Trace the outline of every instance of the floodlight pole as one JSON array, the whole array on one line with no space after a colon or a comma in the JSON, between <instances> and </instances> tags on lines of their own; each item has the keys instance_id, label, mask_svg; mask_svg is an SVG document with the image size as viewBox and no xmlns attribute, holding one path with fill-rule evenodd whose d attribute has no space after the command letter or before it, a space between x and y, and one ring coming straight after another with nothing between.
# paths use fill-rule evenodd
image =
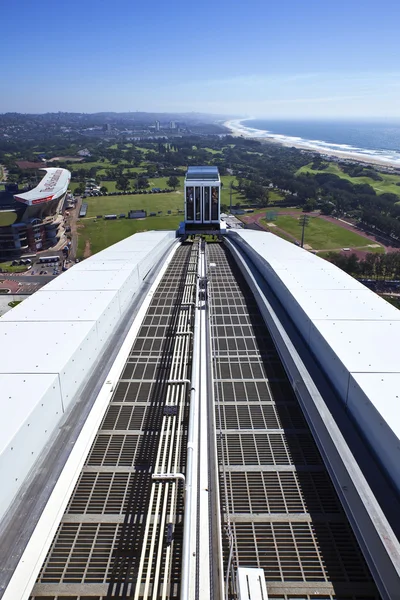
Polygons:
<instances>
[{"instance_id":1,"label":"floodlight pole","mask_svg":"<svg viewBox=\"0 0 400 600\"><path fill-rule=\"evenodd\" d=\"M302 215L304 216L300 217L300 223L302 226L301 246L303 249L304 243L305 228L308 224L309 216L307 215Z\"/></svg>"},{"instance_id":2,"label":"floodlight pole","mask_svg":"<svg viewBox=\"0 0 400 600\"><path fill-rule=\"evenodd\" d=\"M231 179L230 186L230 215L232 212L232 181Z\"/></svg>"}]
</instances>

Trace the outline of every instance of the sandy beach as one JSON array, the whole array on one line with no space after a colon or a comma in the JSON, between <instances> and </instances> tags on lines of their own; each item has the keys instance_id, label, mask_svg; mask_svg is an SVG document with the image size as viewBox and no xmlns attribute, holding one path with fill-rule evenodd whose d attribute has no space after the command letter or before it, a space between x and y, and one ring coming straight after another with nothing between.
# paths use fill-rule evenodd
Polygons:
<instances>
[{"instance_id":1,"label":"sandy beach","mask_svg":"<svg viewBox=\"0 0 400 600\"><path fill-rule=\"evenodd\" d=\"M354 151L348 152L325 148L310 147L310 143L306 140L289 140L279 139L285 136L276 136L272 134L263 136L258 136L254 133L250 133L240 120L228 120L222 124L231 130L233 136L244 137L266 143L273 143L288 147L294 147L312 154L318 153L323 156L330 157L334 157L355 162L360 162L373 165L390 168L400 171L400 161L391 160L386 158L381 158L378 156L368 156Z\"/></svg>"}]
</instances>

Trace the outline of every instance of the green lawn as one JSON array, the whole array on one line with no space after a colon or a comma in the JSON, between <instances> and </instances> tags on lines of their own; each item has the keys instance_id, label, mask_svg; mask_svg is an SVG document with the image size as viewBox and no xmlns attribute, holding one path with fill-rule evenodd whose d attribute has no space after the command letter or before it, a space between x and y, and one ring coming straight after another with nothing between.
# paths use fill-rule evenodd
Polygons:
<instances>
[{"instance_id":1,"label":"green lawn","mask_svg":"<svg viewBox=\"0 0 400 600\"><path fill-rule=\"evenodd\" d=\"M313 249L320 250L324 250L337 249L347 247L351 248L360 247L365 248L368 244L368 240L364 237L335 224L317 217L311 217L305 232L305 244L310 245ZM284 231L294 236L297 240L301 240L301 227L297 218L285 215L281 215L273 223Z\"/></svg>"},{"instance_id":2,"label":"green lawn","mask_svg":"<svg viewBox=\"0 0 400 600\"><path fill-rule=\"evenodd\" d=\"M161 177L159 178L151 178L148 180L149 186L146 190L150 190L153 188L167 189L169 187L167 181L169 177ZM107 181L103 180L100 182L100 186L105 186L109 192L116 192L121 191L116 188L116 181ZM71 182L69 187L73 192L80 184L80 182L76 181ZM180 186L178 186L177 191L180 190L183 195L183 187L184 177L179 177L180 182ZM136 179L130 179L130 190L134 193ZM137 172L141 170L135 169L127 169Z\"/></svg>"},{"instance_id":3,"label":"green lawn","mask_svg":"<svg viewBox=\"0 0 400 600\"><path fill-rule=\"evenodd\" d=\"M123 173L125 174L129 172L129 171L137 173L142 173L146 171L147 170L143 167L128 167L124 169L123 168ZM101 173L102 172L98 171L98 174L101 175Z\"/></svg>"},{"instance_id":4,"label":"green lawn","mask_svg":"<svg viewBox=\"0 0 400 600\"><path fill-rule=\"evenodd\" d=\"M176 230L182 217L180 216L166 216L164 217L154 217L141 220L125 219L113 221L109 221L99 220L95 221L91 220L80 221L78 227L78 257L83 258L85 246L87 241L90 243L90 250L92 255L112 245L133 234L141 231L160 230Z\"/></svg>"},{"instance_id":5,"label":"green lawn","mask_svg":"<svg viewBox=\"0 0 400 600\"><path fill-rule=\"evenodd\" d=\"M176 212L183 209L183 195L176 192L161 194L135 194L123 196L91 197L84 200L88 205L87 217L93 217L99 215L127 213L131 209L145 209L148 213L153 212L163 211L164 214L169 210ZM183 215L179 218L182 219Z\"/></svg>"},{"instance_id":6,"label":"green lawn","mask_svg":"<svg viewBox=\"0 0 400 600\"><path fill-rule=\"evenodd\" d=\"M313 170L311 167L312 162L302 167L295 173L298 175L302 173L331 173L347 180L354 184L368 184L375 189L377 194L392 193L400 196L400 187L395 184L400 182L400 176L387 174L383 173L379 173L383 180L384 181L376 181L368 177L353 177L343 172L337 163L329 163L327 168L322 170Z\"/></svg>"},{"instance_id":7,"label":"green lawn","mask_svg":"<svg viewBox=\"0 0 400 600\"><path fill-rule=\"evenodd\" d=\"M269 190L269 200L270 204L274 204L275 202L279 202L283 200L284 200L285 196L282 193L275 190Z\"/></svg>"},{"instance_id":8,"label":"green lawn","mask_svg":"<svg viewBox=\"0 0 400 600\"><path fill-rule=\"evenodd\" d=\"M10 212L0 212L0 226L8 226L14 223L17 217L17 213L8 211Z\"/></svg>"},{"instance_id":9,"label":"green lawn","mask_svg":"<svg viewBox=\"0 0 400 600\"><path fill-rule=\"evenodd\" d=\"M74 163L70 165L69 166L71 170L75 170L82 169L89 170L93 167L110 168L114 166L106 159L105 158L104 162L99 161L87 162L78 163Z\"/></svg>"},{"instance_id":10,"label":"green lawn","mask_svg":"<svg viewBox=\"0 0 400 600\"><path fill-rule=\"evenodd\" d=\"M150 149L137 146L136 147L135 149L144 153L145 154L147 154L151 152L156 152L156 150L154 149Z\"/></svg>"},{"instance_id":11,"label":"green lawn","mask_svg":"<svg viewBox=\"0 0 400 600\"><path fill-rule=\"evenodd\" d=\"M357 250L366 251L364 252L376 254L375 253L381 254L385 253L385 251L384 247L380 246L375 248L367 245L367 246L362 247L358 247ZM317 253L319 257L325 258L331 253L328 251L321 251ZM348 252L349 255L352 252Z\"/></svg>"},{"instance_id":12,"label":"green lawn","mask_svg":"<svg viewBox=\"0 0 400 600\"><path fill-rule=\"evenodd\" d=\"M27 266L23 265L19 265L13 266L11 261L7 261L5 262L1 262L0 264L0 268L1 268L3 272L13 273L17 273L26 271L27 270Z\"/></svg>"},{"instance_id":13,"label":"green lawn","mask_svg":"<svg viewBox=\"0 0 400 600\"><path fill-rule=\"evenodd\" d=\"M221 155L222 153L222 151L220 150L215 150L207 147L203 149L210 153L214 155Z\"/></svg>"},{"instance_id":14,"label":"green lawn","mask_svg":"<svg viewBox=\"0 0 400 600\"><path fill-rule=\"evenodd\" d=\"M169 187L166 181L170 178L168 177L162 177L158 178L150 178L148 181L150 187L147 189L153 189L151 188L157 187L161 189L165 189ZM183 194L184 182L184 177L178 177L178 178L180 182L179 187L178 185L177 190L180 190Z\"/></svg>"},{"instance_id":15,"label":"green lawn","mask_svg":"<svg viewBox=\"0 0 400 600\"><path fill-rule=\"evenodd\" d=\"M265 215L268 213L273 213L278 216L279 214L287 212L294 213L299 216L303 214L303 210L295 207L280 207L271 205L261 209L254 209L253 214L261 214ZM247 215L241 215L237 218L241 219Z\"/></svg>"}]
</instances>

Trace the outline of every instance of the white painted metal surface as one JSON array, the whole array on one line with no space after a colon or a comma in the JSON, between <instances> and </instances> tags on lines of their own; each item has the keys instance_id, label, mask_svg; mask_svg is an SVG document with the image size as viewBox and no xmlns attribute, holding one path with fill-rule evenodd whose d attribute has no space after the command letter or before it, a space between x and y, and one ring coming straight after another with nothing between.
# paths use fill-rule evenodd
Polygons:
<instances>
[{"instance_id":1,"label":"white painted metal surface","mask_svg":"<svg viewBox=\"0 0 400 600\"><path fill-rule=\"evenodd\" d=\"M268 600L268 595L265 581L264 570L256 568L239 567L237 571L237 580L238 600Z\"/></svg>"},{"instance_id":2,"label":"white painted metal surface","mask_svg":"<svg viewBox=\"0 0 400 600\"><path fill-rule=\"evenodd\" d=\"M54 167L40 169L46 173L37 186L28 192L17 194L14 197L18 200L30 205L43 201L44 202L60 196L67 191L71 177L71 173L66 169Z\"/></svg>"},{"instance_id":3,"label":"white painted metal surface","mask_svg":"<svg viewBox=\"0 0 400 600\"><path fill-rule=\"evenodd\" d=\"M3 426L0 430L0 476L3 484L0 494L0 520L49 437L48 436L55 428L64 411L78 399L80 390L87 381L101 355L110 336L117 326L150 269L154 266L173 243L176 232L147 232L135 235L75 266L55 279L35 294L0 318L0 384L1 422ZM52 394L50 403L48 428L45 435L41 424L47 422L39 408L41 393L45 399L48 393L44 386L45 376L56 381L57 394ZM29 426L30 435L25 437L25 444L16 443L25 422L27 414L31 416ZM31 393L32 406L27 399L25 382L33 377L39 383ZM6 402L12 374L12 403ZM9 456L11 446L15 457L11 463L3 457ZM115 247L120 252L124 256L115 258ZM52 406L57 406L56 415Z\"/></svg>"},{"instance_id":4,"label":"white painted metal surface","mask_svg":"<svg viewBox=\"0 0 400 600\"><path fill-rule=\"evenodd\" d=\"M1 385L0 402L0 470L4 482L0 495L0 514L4 513L38 455L44 445L48 440L63 411L59 381L56 374L26 374L22 376L18 374L2 374L0 378ZM29 448L29 456L26 455L25 448Z\"/></svg>"},{"instance_id":5,"label":"white painted metal surface","mask_svg":"<svg viewBox=\"0 0 400 600\"><path fill-rule=\"evenodd\" d=\"M1 600L27 600L30 594L44 559L50 546L59 523L63 515L85 460L108 406L116 385L153 296L173 256L177 245L166 256L165 262L142 304L136 317L110 370L79 436L36 527Z\"/></svg>"},{"instance_id":6,"label":"white painted metal surface","mask_svg":"<svg viewBox=\"0 0 400 600\"><path fill-rule=\"evenodd\" d=\"M398 341L400 337L400 311L395 308L350 276L326 261L267 232L244 230L229 234L253 260L299 329L369 442L395 484L400 490L400 407L398 394L400 379L400 361L398 357Z\"/></svg>"}]
</instances>

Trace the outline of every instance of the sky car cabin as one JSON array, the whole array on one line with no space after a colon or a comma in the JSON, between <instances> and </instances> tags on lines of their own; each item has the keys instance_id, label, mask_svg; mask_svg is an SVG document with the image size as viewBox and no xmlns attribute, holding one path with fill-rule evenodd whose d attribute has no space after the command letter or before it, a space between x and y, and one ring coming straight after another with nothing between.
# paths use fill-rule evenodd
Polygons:
<instances>
[{"instance_id":1,"label":"sky car cabin","mask_svg":"<svg viewBox=\"0 0 400 600\"><path fill-rule=\"evenodd\" d=\"M217 166L193 166L188 168L186 175L184 188L185 200L185 220L180 227L180 233L188 234L199 233L224 233L224 224L220 219L220 210L221 182Z\"/></svg>"}]
</instances>

